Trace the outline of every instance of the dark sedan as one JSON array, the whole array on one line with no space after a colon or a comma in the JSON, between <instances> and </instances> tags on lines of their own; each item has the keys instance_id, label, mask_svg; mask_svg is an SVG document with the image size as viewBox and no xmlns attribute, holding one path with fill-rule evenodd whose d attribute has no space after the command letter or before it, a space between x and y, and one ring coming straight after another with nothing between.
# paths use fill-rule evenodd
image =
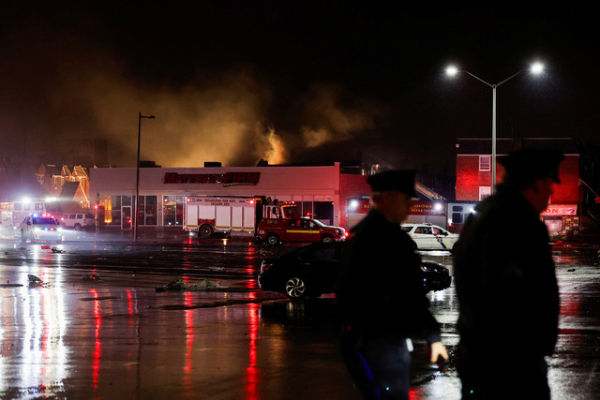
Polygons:
<instances>
[{"instance_id":1,"label":"dark sedan","mask_svg":"<svg viewBox=\"0 0 600 400\"><path fill-rule=\"evenodd\" d=\"M317 297L325 293L333 293L337 268L339 264L341 249L344 243L316 243L297 249L276 259L266 259L262 261L258 278L259 286L264 290L274 291L284 293L290 298ZM448 269L442 264L429 261L422 261L421 274L425 291L432 291L442 290L450 286L451 279Z\"/></svg>"}]
</instances>

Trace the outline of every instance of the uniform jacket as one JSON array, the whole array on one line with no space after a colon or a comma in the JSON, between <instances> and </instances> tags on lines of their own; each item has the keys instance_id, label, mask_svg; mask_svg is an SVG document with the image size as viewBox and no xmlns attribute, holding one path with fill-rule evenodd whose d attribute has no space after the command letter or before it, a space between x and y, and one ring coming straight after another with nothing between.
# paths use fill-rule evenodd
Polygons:
<instances>
[{"instance_id":1,"label":"uniform jacket","mask_svg":"<svg viewBox=\"0 0 600 400\"><path fill-rule=\"evenodd\" d=\"M421 260L414 242L401 228L399 224L391 223L376 210L372 210L353 230L342 251L342 261L336 285L336 293L342 316L348 326L366 333L398 335L400 337L424 337L430 342L440 341L439 325L428 310L429 305L422 283L419 279L419 271Z\"/></svg>"},{"instance_id":2,"label":"uniform jacket","mask_svg":"<svg viewBox=\"0 0 600 400\"><path fill-rule=\"evenodd\" d=\"M475 352L484 348L493 348L495 353L507 357L511 354L550 355L553 351L557 337L559 305L558 290L547 230L538 213L521 194L500 186L497 194L486 199L477 206L476 213L469 217L454 248L454 263L455 281L459 304L458 329L461 335L461 344Z\"/></svg>"}]
</instances>

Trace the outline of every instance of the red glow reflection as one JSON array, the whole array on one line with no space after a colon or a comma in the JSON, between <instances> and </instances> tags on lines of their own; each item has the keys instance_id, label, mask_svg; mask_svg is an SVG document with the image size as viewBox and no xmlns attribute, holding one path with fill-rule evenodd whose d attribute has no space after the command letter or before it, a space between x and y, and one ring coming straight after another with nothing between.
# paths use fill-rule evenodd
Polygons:
<instances>
[{"instance_id":1,"label":"red glow reflection","mask_svg":"<svg viewBox=\"0 0 600 400\"><path fill-rule=\"evenodd\" d=\"M133 327L133 313L134 315L133 306L133 300L132 295L130 290L126 290L127 299L128 305L129 325L131 327Z\"/></svg>"},{"instance_id":2,"label":"red glow reflection","mask_svg":"<svg viewBox=\"0 0 600 400\"><path fill-rule=\"evenodd\" d=\"M186 349L184 371L188 379L191 372L192 364L192 350L194 339L193 316L193 310L187 309L185 312L186 340ZM191 307L192 303L192 292L184 292L184 303L187 307Z\"/></svg>"},{"instance_id":3,"label":"red glow reflection","mask_svg":"<svg viewBox=\"0 0 600 400\"><path fill-rule=\"evenodd\" d=\"M248 365L246 369L246 400L256 400L259 398L258 393L258 386L259 380L257 364L257 349L256 342L258 334L258 330L259 314L258 316L259 305L255 303L250 303L246 306L248 307L249 331L249 358ZM256 295L253 291L249 295L250 299L255 299Z\"/></svg>"},{"instance_id":4,"label":"red glow reflection","mask_svg":"<svg viewBox=\"0 0 600 400\"><path fill-rule=\"evenodd\" d=\"M98 388L99 373L100 367L101 349L100 330L102 322L102 318L100 310L100 303L98 299L98 292L94 289L90 289L90 293L94 296L94 308L95 330L95 343L92 368L93 372L93 388L96 389Z\"/></svg>"}]
</instances>

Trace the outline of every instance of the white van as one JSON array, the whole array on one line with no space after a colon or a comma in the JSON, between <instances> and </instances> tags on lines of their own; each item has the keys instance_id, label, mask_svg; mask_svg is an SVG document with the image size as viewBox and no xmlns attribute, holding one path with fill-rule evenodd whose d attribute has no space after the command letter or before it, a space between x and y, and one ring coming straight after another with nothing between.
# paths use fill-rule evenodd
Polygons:
<instances>
[{"instance_id":1,"label":"white van","mask_svg":"<svg viewBox=\"0 0 600 400\"><path fill-rule=\"evenodd\" d=\"M66 228L72 228L76 230L80 230L90 228L94 226L94 218L93 214L87 213L70 213L68 214L64 214L60 221L62 226Z\"/></svg>"}]
</instances>

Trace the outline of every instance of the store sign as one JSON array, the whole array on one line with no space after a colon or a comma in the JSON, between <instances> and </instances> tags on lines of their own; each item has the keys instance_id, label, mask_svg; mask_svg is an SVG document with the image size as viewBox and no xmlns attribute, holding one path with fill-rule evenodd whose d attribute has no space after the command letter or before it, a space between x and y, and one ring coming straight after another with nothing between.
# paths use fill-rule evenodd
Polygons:
<instances>
[{"instance_id":1,"label":"store sign","mask_svg":"<svg viewBox=\"0 0 600 400\"><path fill-rule=\"evenodd\" d=\"M412 215L442 215L444 210L443 206L441 206L441 203L427 202L416 202L411 206L409 214Z\"/></svg>"},{"instance_id":2,"label":"store sign","mask_svg":"<svg viewBox=\"0 0 600 400\"><path fill-rule=\"evenodd\" d=\"M164 182L166 184L221 184L224 186L249 185L255 185L259 182L260 172L229 172L222 174L182 174L171 172L165 173Z\"/></svg>"},{"instance_id":3,"label":"store sign","mask_svg":"<svg viewBox=\"0 0 600 400\"><path fill-rule=\"evenodd\" d=\"M540 215L545 216L572 216L577 215L577 205L551 205Z\"/></svg>"}]
</instances>

